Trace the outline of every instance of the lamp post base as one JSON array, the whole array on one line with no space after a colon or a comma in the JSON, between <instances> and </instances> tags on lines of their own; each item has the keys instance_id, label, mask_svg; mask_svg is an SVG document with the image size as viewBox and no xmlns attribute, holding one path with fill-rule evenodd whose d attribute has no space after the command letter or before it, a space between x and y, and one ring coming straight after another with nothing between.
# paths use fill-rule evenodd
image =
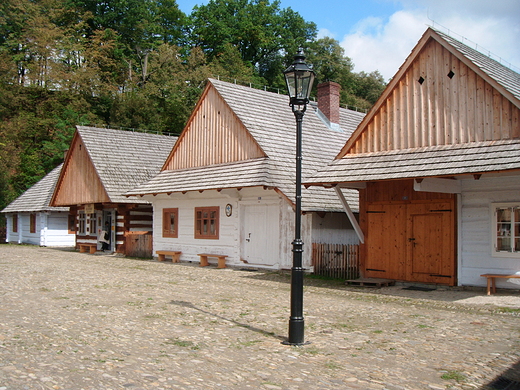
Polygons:
<instances>
[{"instance_id":1,"label":"lamp post base","mask_svg":"<svg viewBox=\"0 0 520 390\"><path fill-rule=\"evenodd\" d=\"M282 342L283 345L291 345L296 346L307 345L311 342L304 342L304 322L303 318L299 319L295 319L291 318L289 321L289 336L288 340Z\"/></svg>"}]
</instances>

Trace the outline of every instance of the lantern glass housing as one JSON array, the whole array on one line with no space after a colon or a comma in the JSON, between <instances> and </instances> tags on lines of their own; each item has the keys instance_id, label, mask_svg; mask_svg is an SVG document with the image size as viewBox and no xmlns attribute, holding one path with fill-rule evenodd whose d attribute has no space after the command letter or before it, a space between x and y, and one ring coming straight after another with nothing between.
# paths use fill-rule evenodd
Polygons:
<instances>
[{"instance_id":1,"label":"lantern glass housing","mask_svg":"<svg viewBox=\"0 0 520 390\"><path fill-rule=\"evenodd\" d=\"M302 50L300 48L294 59L294 62L284 71L284 75L290 99L290 105L304 105L308 103L315 77L315 72L310 68L309 68L305 62L305 57Z\"/></svg>"}]
</instances>

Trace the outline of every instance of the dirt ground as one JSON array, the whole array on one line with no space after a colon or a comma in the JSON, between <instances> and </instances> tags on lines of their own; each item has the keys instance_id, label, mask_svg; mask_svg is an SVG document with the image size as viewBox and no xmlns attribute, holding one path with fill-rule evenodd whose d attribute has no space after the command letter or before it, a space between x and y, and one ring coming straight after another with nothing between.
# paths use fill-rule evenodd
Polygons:
<instances>
[{"instance_id":1,"label":"dirt ground","mask_svg":"<svg viewBox=\"0 0 520 390\"><path fill-rule=\"evenodd\" d=\"M0 245L0 390L49 389L316 389L411 389L464 389L509 390L520 389L520 295L517 290L499 290L496 295L487 296L484 289L439 288L433 291L407 290L408 284L375 289L349 287L340 282L306 278L304 292L305 333L307 345L295 347L281 344L286 338L289 318L290 276L282 273L210 267L200 268L198 264L161 262L104 255L94 255L34 246Z\"/></svg>"}]
</instances>

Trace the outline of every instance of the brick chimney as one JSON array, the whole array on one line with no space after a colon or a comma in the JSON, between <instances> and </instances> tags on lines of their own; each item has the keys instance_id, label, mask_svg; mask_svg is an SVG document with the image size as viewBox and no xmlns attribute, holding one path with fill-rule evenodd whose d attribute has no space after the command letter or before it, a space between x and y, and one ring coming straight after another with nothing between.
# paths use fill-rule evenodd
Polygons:
<instances>
[{"instance_id":1,"label":"brick chimney","mask_svg":"<svg viewBox=\"0 0 520 390\"><path fill-rule=\"evenodd\" d=\"M321 112L326 116L331 123L339 124L340 92L341 85L337 83L329 81L329 82L322 83L317 86L318 92L318 107Z\"/></svg>"}]
</instances>

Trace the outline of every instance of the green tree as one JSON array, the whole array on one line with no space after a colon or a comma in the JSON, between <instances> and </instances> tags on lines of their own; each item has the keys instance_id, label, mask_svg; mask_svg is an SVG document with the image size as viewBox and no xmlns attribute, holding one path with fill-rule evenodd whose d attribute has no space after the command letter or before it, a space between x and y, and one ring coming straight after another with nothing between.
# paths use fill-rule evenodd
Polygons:
<instances>
[{"instance_id":1,"label":"green tree","mask_svg":"<svg viewBox=\"0 0 520 390\"><path fill-rule=\"evenodd\" d=\"M316 34L316 25L311 22L307 22L296 12L289 8L280 10L280 1L275 1L271 3L267 0L210 0L207 5L196 6L191 15L191 41L194 46L200 46L211 61L226 51L227 44L236 47L243 61L254 67L258 74L270 83L279 79L287 53L294 53L298 47L315 38Z\"/></svg>"},{"instance_id":2,"label":"green tree","mask_svg":"<svg viewBox=\"0 0 520 390\"><path fill-rule=\"evenodd\" d=\"M353 72L354 65L349 57L345 56L344 50L340 45L338 41L329 37L325 37L309 43L306 54L308 63L312 64L317 76L318 82L333 81L341 84L340 100L342 104L363 109L369 109L376 101L384 89L386 85L382 76L376 71L369 74L363 72L357 73Z\"/></svg>"},{"instance_id":3,"label":"green tree","mask_svg":"<svg viewBox=\"0 0 520 390\"><path fill-rule=\"evenodd\" d=\"M70 10L75 12L78 16L75 25L81 20L85 21L84 35L89 39L96 35L97 31L113 30L116 34L119 43L128 63L128 67L139 74L142 82L145 82L148 75L148 60L150 53L163 43L178 44L184 40L187 19L185 14L179 10L175 0L107 0L101 2L97 0L71 0L69 4ZM129 76L134 72L128 72Z\"/></svg>"}]
</instances>

